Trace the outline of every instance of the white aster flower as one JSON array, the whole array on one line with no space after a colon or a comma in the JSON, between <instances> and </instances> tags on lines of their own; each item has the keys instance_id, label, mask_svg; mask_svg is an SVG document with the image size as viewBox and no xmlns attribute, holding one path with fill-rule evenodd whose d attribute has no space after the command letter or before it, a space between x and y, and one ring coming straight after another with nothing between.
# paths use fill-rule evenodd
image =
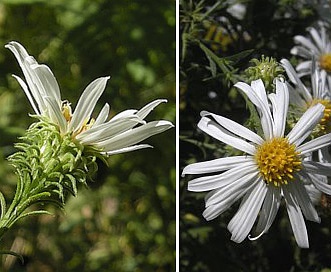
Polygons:
<instances>
[{"instance_id":1,"label":"white aster flower","mask_svg":"<svg viewBox=\"0 0 331 272\"><path fill-rule=\"evenodd\" d=\"M325 106L324 115L321 120L318 127L319 134L325 134L331 132L331 93L326 87L325 77L326 73L324 70L320 70L315 67L314 63L312 63L311 76L311 87L309 88L303 83L298 74L293 67L290 62L286 59L282 59L281 63L285 70L288 76L290 81L294 86L294 89L289 83L289 91L290 103L297 106L301 111L304 111L311 106L320 103Z\"/></svg>"},{"instance_id":2,"label":"white aster flower","mask_svg":"<svg viewBox=\"0 0 331 272\"><path fill-rule=\"evenodd\" d=\"M227 118L208 112L201 112L202 117L198 125L200 129L216 139L246 153L246 155L220 158L209 161L195 163L187 166L183 170L183 175L190 174L198 174L203 175L188 182L188 190L197 192L210 191L206 196L206 208L203 215L207 220L212 220L221 214L239 199L243 197L239 209L227 226L232 235L230 239L236 242L242 242L249 234L258 216L259 218L256 227L257 236L249 239L257 239L269 229L275 218L282 199L284 197L291 225L298 245L305 248L309 247L308 238L304 217L308 220L319 222L321 221L304 186L304 181L308 180L320 191L331 195L331 186L317 179L310 178L309 174L331 175L331 164L316 162L305 159L312 152L330 144L331 134L327 134L303 144L323 115L324 105L317 104L308 109L289 133L285 136L285 127L289 101L289 96L286 84L276 79L276 93L269 95L269 104L264 85L260 79L252 82L250 86L242 81L234 85L245 93L258 110L264 137Z\"/></svg>"},{"instance_id":3,"label":"white aster flower","mask_svg":"<svg viewBox=\"0 0 331 272\"><path fill-rule=\"evenodd\" d=\"M90 117L98 100L104 91L108 77L102 77L95 80L88 85L80 97L73 113L69 102L61 100L60 90L57 82L49 67L43 64L38 64L36 60L28 54L24 47L16 42L10 42L5 47L11 50L15 56L22 70L26 80L26 83L19 77L14 75L23 89L29 100L36 114L47 118L52 123L58 125L59 129L62 134L71 134L73 138L77 140L84 145L89 145L101 149L102 153L111 154L122 153L152 146L145 144L136 144L151 136L162 132L174 126L171 122L163 120L149 122L147 123L144 119L153 109L161 103L167 101L164 99L158 99L148 104L140 110L126 110L116 115L108 121L110 107L106 103L96 119Z\"/></svg>"},{"instance_id":4,"label":"white aster flower","mask_svg":"<svg viewBox=\"0 0 331 272\"><path fill-rule=\"evenodd\" d=\"M312 61L316 62L318 68L324 70L326 73L322 76L326 76L326 83L330 91L331 87L331 41L329 36L326 32L325 26L321 23L319 23L319 29L312 27L307 29L310 35L309 38L299 35L295 36L294 40L297 45L291 49L291 54L300 56L305 60L299 64L296 68L298 72L300 77L311 73Z\"/></svg>"}]
</instances>

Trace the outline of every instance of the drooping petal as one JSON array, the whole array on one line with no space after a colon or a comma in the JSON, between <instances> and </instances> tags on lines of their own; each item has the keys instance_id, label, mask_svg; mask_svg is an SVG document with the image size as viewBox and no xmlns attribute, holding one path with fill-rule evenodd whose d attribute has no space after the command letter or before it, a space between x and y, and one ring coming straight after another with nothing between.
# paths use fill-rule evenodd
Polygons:
<instances>
[{"instance_id":1,"label":"drooping petal","mask_svg":"<svg viewBox=\"0 0 331 272\"><path fill-rule=\"evenodd\" d=\"M222 127L212 120L206 117L202 117L198 125L199 128L214 138L224 143L228 144L237 149L252 155L256 154L255 153L255 146L235 136Z\"/></svg>"},{"instance_id":2,"label":"drooping petal","mask_svg":"<svg viewBox=\"0 0 331 272\"><path fill-rule=\"evenodd\" d=\"M187 174L202 174L215 172L227 170L244 163L250 161L251 163L254 159L250 156L233 156L231 157L227 157L201 162L191 164L185 167L182 172L182 176L185 176Z\"/></svg>"},{"instance_id":3,"label":"drooping petal","mask_svg":"<svg viewBox=\"0 0 331 272\"><path fill-rule=\"evenodd\" d=\"M256 240L262 236L262 235L268 231L274 220L277 214L280 205L281 197L280 187L270 186L268 186L268 189L262 206L258 222L255 231L258 235L254 237L249 236L248 238L251 240Z\"/></svg>"},{"instance_id":4,"label":"drooping petal","mask_svg":"<svg viewBox=\"0 0 331 272\"><path fill-rule=\"evenodd\" d=\"M290 220L292 229L297 243L301 248L309 248L308 236L306 227L302 213L298 203L294 196L284 187L283 192L286 203L287 212Z\"/></svg>"},{"instance_id":5,"label":"drooping petal","mask_svg":"<svg viewBox=\"0 0 331 272\"><path fill-rule=\"evenodd\" d=\"M68 130L74 132L81 129L82 125L90 119L90 116L97 102L101 95L104 91L107 80L111 77L103 77L95 80L88 85L82 94L78 102L74 112L72 116L72 119L69 125Z\"/></svg>"},{"instance_id":6,"label":"drooping petal","mask_svg":"<svg viewBox=\"0 0 331 272\"><path fill-rule=\"evenodd\" d=\"M260 210L266 194L268 189L267 190L267 185L263 182L258 182L250 192L247 192L241 204L239 209L228 225L228 230L232 233L231 239L235 242L239 243L243 241L248 235L255 221Z\"/></svg>"}]
</instances>

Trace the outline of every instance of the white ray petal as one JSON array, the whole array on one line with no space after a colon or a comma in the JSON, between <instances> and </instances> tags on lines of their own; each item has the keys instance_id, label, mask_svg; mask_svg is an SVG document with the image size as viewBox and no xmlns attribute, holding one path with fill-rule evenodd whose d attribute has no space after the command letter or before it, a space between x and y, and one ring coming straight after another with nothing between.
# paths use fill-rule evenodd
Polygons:
<instances>
[{"instance_id":1,"label":"white ray petal","mask_svg":"<svg viewBox=\"0 0 331 272\"><path fill-rule=\"evenodd\" d=\"M273 136L273 122L269 106L265 98L266 94L263 95L263 88L264 90L263 84L261 80L257 80L252 82L252 87L245 83L241 82L236 83L234 86L238 88L245 93L250 100L257 108L260 116L261 122L262 127L264 134L266 140L271 139ZM254 87L255 89L252 88Z\"/></svg>"},{"instance_id":2,"label":"white ray petal","mask_svg":"<svg viewBox=\"0 0 331 272\"><path fill-rule=\"evenodd\" d=\"M313 54L318 55L319 51L318 49L310 40L303 36L299 35L294 37L294 41L298 44L300 44L305 47L309 49Z\"/></svg>"},{"instance_id":3,"label":"white ray petal","mask_svg":"<svg viewBox=\"0 0 331 272\"><path fill-rule=\"evenodd\" d=\"M115 150L104 152L102 152L108 155L113 155L123 153L129 152L142 149L147 148L153 148L153 146L146 144L139 144L141 145L136 145Z\"/></svg>"},{"instance_id":4,"label":"white ray petal","mask_svg":"<svg viewBox=\"0 0 331 272\"><path fill-rule=\"evenodd\" d=\"M291 195L295 198L301 209L306 219L312 221L320 223L320 218L317 213L316 209L314 207L306 190L303 184L298 180L297 182L291 182L287 184L286 188Z\"/></svg>"},{"instance_id":5,"label":"white ray petal","mask_svg":"<svg viewBox=\"0 0 331 272\"><path fill-rule=\"evenodd\" d=\"M165 99L158 99L151 102L145 106L136 113L141 119L143 119L156 107L161 103L165 103L168 101Z\"/></svg>"},{"instance_id":6,"label":"white ray petal","mask_svg":"<svg viewBox=\"0 0 331 272\"><path fill-rule=\"evenodd\" d=\"M215 172L227 170L234 167L239 165L248 161L253 161L253 157L249 156L234 156L230 157L227 157L201 162L191 164L185 167L182 172L182 176L185 176L187 174L202 174Z\"/></svg>"},{"instance_id":7,"label":"white ray petal","mask_svg":"<svg viewBox=\"0 0 331 272\"><path fill-rule=\"evenodd\" d=\"M226 130L222 127L212 120L206 117L202 117L198 124L198 126L201 130L205 132L214 138L224 143L228 144L237 149L252 155L256 154L255 153L255 146L235 136L231 133Z\"/></svg>"},{"instance_id":8,"label":"white ray petal","mask_svg":"<svg viewBox=\"0 0 331 272\"><path fill-rule=\"evenodd\" d=\"M239 209L228 225L228 230L232 233L231 239L235 242L239 243L243 241L248 235L255 221L260 210L266 194L267 192L267 185L263 182L258 182L252 191L247 193L244 198Z\"/></svg>"},{"instance_id":9,"label":"white ray petal","mask_svg":"<svg viewBox=\"0 0 331 272\"><path fill-rule=\"evenodd\" d=\"M317 150L330 145L331 141L331 133L329 133L314 139L310 141L299 146L297 149L301 154L306 154Z\"/></svg>"},{"instance_id":10,"label":"white ray petal","mask_svg":"<svg viewBox=\"0 0 331 272\"><path fill-rule=\"evenodd\" d=\"M93 143L97 144L104 141L108 140L126 131L131 130L131 128L139 124L142 122L139 118L135 117L130 117L132 118L118 119L113 122L109 122L96 126L77 135L76 138L82 142L80 143L87 144L93 144Z\"/></svg>"},{"instance_id":11,"label":"white ray petal","mask_svg":"<svg viewBox=\"0 0 331 272\"><path fill-rule=\"evenodd\" d=\"M264 141L260 136L243 126L227 118L205 111L203 111L199 114L203 117L209 115L213 117L218 124L226 129L232 133L247 140L251 141L254 143L261 145Z\"/></svg>"},{"instance_id":12,"label":"white ray petal","mask_svg":"<svg viewBox=\"0 0 331 272\"><path fill-rule=\"evenodd\" d=\"M305 170L309 173L318 174L326 176L331 176L331 163L323 163L311 161L303 161L303 165Z\"/></svg>"},{"instance_id":13,"label":"white ray petal","mask_svg":"<svg viewBox=\"0 0 331 272\"><path fill-rule=\"evenodd\" d=\"M221 174L214 175L208 176L204 176L188 181L188 190L197 192L208 191L216 189L231 184L236 180L246 176L253 173L254 174L258 173L258 171L255 164L251 162L245 162L236 167L232 168Z\"/></svg>"},{"instance_id":14,"label":"white ray petal","mask_svg":"<svg viewBox=\"0 0 331 272\"><path fill-rule=\"evenodd\" d=\"M324 113L324 106L320 104L316 104L308 109L302 116L287 136L288 139L291 144L294 144L298 146L310 135L312 131L319 122L322 117L323 117Z\"/></svg>"},{"instance_id":15,"label":"white ray petal","mask_svg":"<svg viewBox=\"0 0 331 272\"><path fill-rule=\"evenodd\" d=\"M289 95L288 90L286 84L277 79L276 80L276 93L271 94L270 97L271 102L272 102L274 126L273 127L273 133L274 137L283 137L284 135L285 128L289 102Z\"/></svg>"},{"instance_id":16,"label":"white ray petal","mask_svg":"<svg viewBox=\"0 0 331 272\"><path fill-rule=\"evenodd\" d=\"M97 102L101 95L104 91L107 81L110 77L103 77L95 80L88 85L82 94L78 102L74 112L72 116L72 119L69 125L69 130L74 132L80 129L83 124L90 119L90 116Z\"/></svg>"},{"instance_id":17,"label":"white ray petal","mask_svg":"<svg viewBox=\"0 0 331 272\"><path fill-rule=\"evenodd\" d=\"M100 112L98 116L93 124L92 128L93 127L97 126L105 122L107 119L109 115L109 113L110 107L108 103L106 103Z\"/></svg>"},{"instance_id":18,"label":"white ray petal","mask_svg":"<svg viewBox=\"0 0 331 272\"><path fill-rule=\"evenodd\" d=\"M67 124L66 120L63 115L60 108L58 106L57 101L53 100L55 99L51 97L46 97L44 98L47 104L48 108L49 116L52 122L58 125L59 125L61 133L66 133L67 131Z\"/></svg>"},{"instance_id":19,"label":"white ray petal","mask_svg":"<svg viewBox=\"0 0 331 272\"><path fill-rule=\"evenodd\" d=\"M40 115L41 113L39 109L36 104L34 99L30 92L28 87L24 81L19 77L15 75L12 76L18 81L18 82L21 86L29 101L32 107L36 114Z\"/></svg>"},{"instance_id":20,"label":"white ray petal","mask_svg":"<svg viewBox=\"0 0 331 272\"><path fill-rule=\"evenodd\" d=\"M249 236L248 238L251 240L256 240L262 236L262 235L268 231L274 220L277 214L280 205L281 197L280 187L270 186L268 186L268 188L264 202L262 206L259 218L255 232L258 233L257 236L253 237Z\"/></svg>"},{"instance_id":21,"label":"white ray petal","mask_svg":"<svg viewBox=\"0 0 331 272\"><path fill-rule=\"evenodd\" d=\"M169 129L173 127L173 125L171 122L163 120L158 121L153 121L146 124L122 133L104 141L98 143L97 146L104 149L106 152L115 150L119 149L133 145L150 137L156 134L158 134Z\"/></svg>"},{"instance_id":22,"label":"white ray petal","mask_svg":"<svg viewBox=\"0 0 331 272\"><path fill-rule=\"evenodd\" d=\"M283 192L286 203L287 212L290 220L292 229L297 243L301 248L309 248L308 236L306 227L302 213L300 208L296 200L292 194L284 186L283 191Z\"/></svg>"},{"instance_id":23,"label":"white ray petal","mask_svg":"<svg viewBox=\"0 0 331 272\"><path fill-rule=\"evenodd\" d=\"M261 182L263 181L257 179L253 182L251 178L249 183L245 183L245 186L243 186L239 189L234 191L233 192L229 197L224 197L218 192L221 190L214 190L207 194L206 199L206 208L203 213L204 218L209 221L212 220L221 214L227 209L229 208L238 200L252 188L257 182ZM215 198L218 197L218 198L215 202L215 204L211 204L210 200L213 196Z\"/></svg>"}]
</instances>

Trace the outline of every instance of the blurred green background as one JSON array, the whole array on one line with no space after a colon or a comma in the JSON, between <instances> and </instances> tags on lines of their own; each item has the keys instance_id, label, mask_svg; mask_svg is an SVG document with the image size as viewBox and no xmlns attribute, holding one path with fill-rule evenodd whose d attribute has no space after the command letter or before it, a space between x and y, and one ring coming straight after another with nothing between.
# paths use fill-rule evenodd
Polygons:
<instances>
[{"instance_id":1,"label":"blurred green background","mask_svg":"<svg viewBox=\"0 0 331 272\"><path fill-rule=\"evenodd\" d=\"M283 58L289 58L295 64L298 60L290 56L290 49L294 46L293 35L307 35L306 28L320 20L331 23L331 15L330 1L322 0L204 0L181 0L179 10L180 46L180 86L179 125L179 153L180 173L185 166L192 163L209 160L234 154L232 150L220 142L210 137L197 128L201 111L205 110L231 119L244 125L250 115L243 96L233 86L238 80L243 81L243 71L253 64L249 62L253 58L261 59L262 55L272 57L279 61ZM198 177L193 175L180 179L179 195L180 197L179 240L180 272L207 272L224 271L281 272L285 271L298 272L306 271L331 272L331 198L323 198L317 208L321 218L321 224L306 222L310 245L310 249L300 249L295 242L285 207L281 207L270 230L256 241L245 240L238 245L230 240L231 235L227 229L227 225L238 209L240 201L214 220L208 222L201 216L204 209L206 192L198 193L187 191L188 180ZM255 124L247 123L252 128Z\"/></svg>"},{"instance_id":2,"label":"blurred green background","mask_svg":"<svg viewBox=\"0 0 331 272\"><path fill-rule=\"evenodd\" d=\"M5 158L14 152L13 144L33 120L27 114L33 112L25 95L11 74L23 75L14 57L4 46L7 42L15 40L23 44L31 55L35 56L38 62L48 64L59 83L63 98L75 103L86 86L97 77L110 75L111 79L97 106L96 114L107 101L111 106L112 114L130 108L138 109L156 98L165 98L169 101L155 109L147 119L152 120L163 119L175 122L175 30L176 24L175 1L165 0L156 1L150 0L129 1L87 0L1 0L0 5L0 173L1 180L0 188L8 200L13 197L16 179ZM110 157L109 168L100 163L98 174L87 188L80 188L78 196L69 198L63 212L51 206L47 210L54 211L54 216L30 217L19 222L0 245L1 250L12 250L25 256L25 264L21 265L16 258L5 256L1 259L1 271L175 271L175 238L176 234L175 209L175 157L176 153L175 138L175 128L148 140L155 148Z\"/></svg>"}]
</instances>

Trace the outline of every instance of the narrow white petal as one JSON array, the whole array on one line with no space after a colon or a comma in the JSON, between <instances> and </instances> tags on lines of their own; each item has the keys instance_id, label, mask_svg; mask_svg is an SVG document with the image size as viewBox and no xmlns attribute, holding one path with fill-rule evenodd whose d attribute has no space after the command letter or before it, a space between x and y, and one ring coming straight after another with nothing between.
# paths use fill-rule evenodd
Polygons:
<instances>
[{"instance_id":1,"label":"narrow white petal","mask_svg":"<svg viewBox=\"0 0 331 272\"><path fill-rule=\"evenodd\" d=\"M296 200L290 192L284 187L283 192L286 203L287 210L291 224L292 228L297 244L302 248L309 248L308 236L305 223L304 220L301 210Z\"/></svg>"},{"instance_id":2,"label":"narrow white petal","mask_svg":"<svg viewBox=\"0 0 331 272\"><path fill-rule=\"evenodd\" d=\"M126 110L119 113L112 117L110 121L108 122L111 122L119 119L131 117L136 117L137 110L133 109L128 109L130 110Z\"/></svg>"},{"instance_id":3,"label":"narrow white petal","mask_svg":"<svg viewBox=\"0 0 331 272\"><path fill-rule=\"evenodd\" d=\"M327 176L331 176L331 163L322 163L311 161L303 161L303 165L305 170L309 173L318 174Z\"/></svg>"},{"instance_id":4,"label":"narrow white petal","mask_svg":"<svg viewBox=\"0 0 331 272\"><path fill-rule=\"evenodd\" d=\"M248 161L253 161L253 157L249 156L234 156L230 157L227 157L201 162L191 164L187 166L183 169L182 176L184 176L187 174L202 174L215 172L227 170L234 167L239 165Z\"/></svg>"},{"instance_id":5,"label":"narrow white petal","mask_svg":"<svg viewBox=\"0 0 331 272\"><path fill-rule=\"evenodd\" d=\"M260 210L266 194L267 192L267 185L263 182L258 182L251 192L247 192L243 200L239 209L228 225L228 230L232 233L231 239L235 242L239 243L243 241L248 235L255 221Z\"/></svg>"},{"instance_id":6,"label":"narrow white petal","mask_svg":"<svg viewBox=\"0 0 331 272\"><path fill-rule=\"evenodd\" d=\"M90 116L97 102L101 95L104 91L107 81L110 77L103 77L95 80L88 85L82 94L78 102L74 112L68 129L71 131L75 131L79 130L84 123L90 119Z\"/></svg>"},{"instance_id":7,"label":"narrow white petal","mask_svg":"<svg viewBox=\"0 0 331 272\"><path fill-rule=\"evenodd\" d=\"M324 106L320 104L316 104L308 109L302 116L287 136L288 139L291 144L296 144L294 145L299 146L311 133L311 132L319 122L322 117L323 117L324 113Z\"/></svg>"},{"instance_id":8,"label":"narrow white petal","mask_svg":"<svg viewBox=\"0 0 331 272\"><path fill-rule=\"evenodd\" d=\"M312 52L305 47L301 46L294 46L290 51L291 54L293 55L297 55L307 59L309 58L310 59L312 54L310 53Z\"/></svg>"},{"instance_id":9,"label":"narrow white petal","mask_svg":"<svg viewBox=\"0 0 331 272\"><path fill-rule=\"evenodd\" d=\"M331 185L327 183L327 178L326 180L325 176L317 175L309 175L308 177L309 179L318 190L326 194L331 195Z\"/></svg>"},{"instance_id":10,"label":"narrow white petal","mask_svg":"<svg viewBox=\"0 0 331 272\"><path fill-rule=\"evenodd\" d=\"M188 182L188 190L197 192L208 191L223 187L234 182L234 181L246 176L250 174L256 174L258 170L257 169L256 165L250 162L245 162L236 167L232 168L221 174L214 175L208 176L203 176L192 180Z\"/></svg>"},{"instance_id":11,"label":"narrow white petal","mask_svg":"<svg viewBox=\"0 0 331 272\"><path fill-rule=\"evenodd\" d=\"M52 72L48 66L44 65L35 64L30 67L35 71L36 75L35 80L38 80L38 84L35 85L40 86L42 86L44 95L52 97L60 106L61 104L61 96L59 87L55 77L54 76Z\"/></svg>"},{"instance_id":12,"label":"narrow white petal","mask_svg":"<svg viewBox=\"0 0 331 272\"><path fill-rule=\"evenodd\" d=\"M237 190L233 190L232 194L228 194L225 190L226 195L221 194L220 191L221 189L210 192L206 197L206 208L203 213L204 218L209 221L212 220L221 214L230 207L258 182L263 182L257 179L254 181L251 179L247 179L248 182L247 182ZM210 204L213 202L211 202L212 198L215 198L214 204ZM238 180L238 181L242 180L246 177L244 177Z\"/></svg>"},{"instance_id":13,"label":"narrow white petal","mask_svg":"<svg viewBox=\"0 0 331 272\"><path fill-rule=\"evenodd\" d=\"M255 146L235 136L222 127L212 120L206 117L202 117L198 125L199 128L214 138L224 143L228 144L237 149L252 155L256 154L255 153Z\"/></svg>"},{"instance_id":14,"label":"narrow white petal","mask_svg":"<svg viewBox=\"0 0 331 272\"><path fill-rule=\"evenodd\" d=\"M309 91L305 85L302 82L297 73L294 69L290 62L286 59L282 59L281 62L281 63L285 70L291 82L295 84L297 87L298 88L294 91L298 92L304 97L305 101L311 101L312 99L312 97Z\"/></svg>"},{"instance_id":15,"label":"narrow white petal","mask_svg":"<svg viewBox=\"0 0 331 272\"><path fill-rule=\"evenodd\" d=\"M159 121L153 121L146 124L122 133L104 141L98 143L97 146L107 151L111 151L119 149L133 145L150 137L154 135L165 131L173 127L172 123L168 121L161 120Z\"/></svg>"},{"instance_id":16,"label":"narrow white petal","mask_svg":"<svg viewBox=\"0 0 331 272\"><path fill-rule=\"evenodd\" d=\"M117 135L118 135L127 131L131 130L131 128L139 124L141 124L141 120L139 118L135 117L136 118L116 119L115 121L111 122L104 123L100 125L92 127L92 128L81 133L76 136L77 139L82 143L87 144L91 144L95 143L96 144L104 141L109 140Z\"/></svg>"},{"instance_id":17,"label":"narrow white petal","mask_svg":"<svg viewBox=\"0 0 331 272\"><path fill-rule=\"evenodd\" d=\"M276 93L271 95L270 96L273 108L273 117L274 121L273 132L274 137L283 137L284 135L285 128L288 109L289 101L289 95L287 87L285 83L277 79L276 82Z\"/></svg>"},{"instance_id":18,"label":"narrow white petal","mask_svg":"<svg viewBox=\"0 0 331 272\"><path fill-rule=\"evenodd\" d=\"M312 28L308 28L308 30L315 43L316 46L318 47L319 51L323 52L325 45L322 40L320 35L319 34L316 30L317 29L310 27Z\"/></svg>"},{"instance_id":19,"label":"narrow white petal","mask_svg":"<svg viewBox=\"0 0 331 272\"><path fill-rule=\"evenodd\" d=\"M98 116L93 124L92 128L93 127L99 125L105 122L107 119L109 115L109 113L110 107L108 103L106 103L100 112Z\"/></svg>"},{"instance_id":20,"label":"narrow white petal","mask_svg":"<svg viewBox=\"0 0 331 272\"><path fill-rule=\"evenodd\" d=\"M255 143L261 145L264 141L260 136L243 126L227 118L206 111L202 111L200 115L203 117L209 115L213 117L218 124L226 129L232 133L238 136Z\"/></svg>"},{"instance_id":21,"label":"narrow white petal","mask_svg":"<svg viewBox=\"0 0 331 272\"><path fill-rule=\"evenodd\" d=\"M286 184L286 188L299 205L306 219L312 221L320 223L320 219L315 208L314 207L306 190L305 189L304 185L298 180L299 181L290 182L287 186Z\"/></svg>"},{"instance_id":22,"label":"narrow white petal","mask_svg":"<svg viewBox=\"0 0 331 272\"><path fill-rule=\"evenodd\" d=\"M267 140L272 138L273 136L273 122L271 114L268 103L265 101L267 99L265 98L266 94L263 95L263 91L264 87L262 82L260 81L262 80L252 81L252 87L245 83L241 82L236 83L234 86L238 88L246 94L249 99L257 108L261 119L261 123L265 138ZM254 87L255 89L252 88Z\"/></svg>"},{"instance_id":23,"label":"narrow white petal","mask_svg":"<svg viewBox=\"0 0 331 272\"><path fill-rule=\"evenodd\" d=\"M168 101L165 99L159 99L151 102L145 106L137 112L137 116L138 116L142 119L143 119L156 107L161 103L165 103Z\"/></svg>"},{"instance_id":24,"label":"narrow white petal","mask_svg":"<svg viewBox=\"0 0 331 272\"><path fill-rule=\"evenodd\" d=\"M331 141L331 133L324 135L314 139L308 142L303 144L297 148L297 151L301 152L301 154L306 154L317 150L330 145Z\"/></svg>"},{"instance_id":25,"label":"narrow white petal","mask_svg":"<svg viewBox=\"0 0 331 272\"><path fill-rule=\"evenodd\" d=\"M305 37L299 35L294 37L294 41L299 44L303 44L301 45L309 49L313 54L318 55L319 55L320 50L319 52L319 50L310 40Z\"/></svg>"},{"instance_id":26,"label":"narrow white petal","mask_svg":"<svg viewBox=\"0 0 331 272\"><path fill-rule=\"evenodd\" d=\"M58 106L57 101L53 100L55 99L51 97L45 97L45 102L46 100L49 116L52 122L60 126L60 130L62 133L66 133L67 132L66 127L67 129L67 124L66 120L63 115L60 108Z\"/></svg>"},{"instance_id":27,"label":"narrow white petal","mask_svg":"<svg viewBox=\"0 0 331 272\"><path fill-rule=\"evenodd\" d=\"M217 204L218 203L224 201L229 198L231 198L237 193L249 188L258 178L258 173L254 172L256 173L250 173L246 175L234 180L231 183L225 182L218 188L208 193L205 198L206 206L206 207ZM262 180L259 182L263 182Z\"/></svg>"},{"instance_id":28,"label":"narrow white petal","mask_svg":"<svg viewBox=\"0 0 331 272\"><path fill-rule=\"evenodd\" d=\"M150 145L146 144L142 144L140 145L136 145L115 150L104 152L102 152L108 155L113 155L123 153L129 152L142 149L147 148L154 148Z\"/></svg>"},{"instance_id":29,"label":"narrow white petal","mask_svg":"<svg viewBox=\"0 0 331 272\"><path fill-rule=\"evenodd\" d=\"M281 188L270 185L272 186L268 186L268 188L264 202L262 207L261 210L259 218L255 232L258 233L257 236L253 237L248 236L250 240L256 240L262 236L262 235L268 231L274 220L277 214L280 204L281 198L281 194L280 189Z\"/></svg>"},{"instance_id":30,"label":"narrow white petal","mask_svg":"<svg viewBox=\"0 0 331 272\"><path fill-rule=\"evenodd\" d=\"M36 104L35 105L35 101L30 92L27 85L26 84L21 78L15 75L12 76L18 81L18 82L21 86L28 99L29 100L32 107L36 114L41 115L41 113L38 108Z\"/></svg>"}]
</instances>

